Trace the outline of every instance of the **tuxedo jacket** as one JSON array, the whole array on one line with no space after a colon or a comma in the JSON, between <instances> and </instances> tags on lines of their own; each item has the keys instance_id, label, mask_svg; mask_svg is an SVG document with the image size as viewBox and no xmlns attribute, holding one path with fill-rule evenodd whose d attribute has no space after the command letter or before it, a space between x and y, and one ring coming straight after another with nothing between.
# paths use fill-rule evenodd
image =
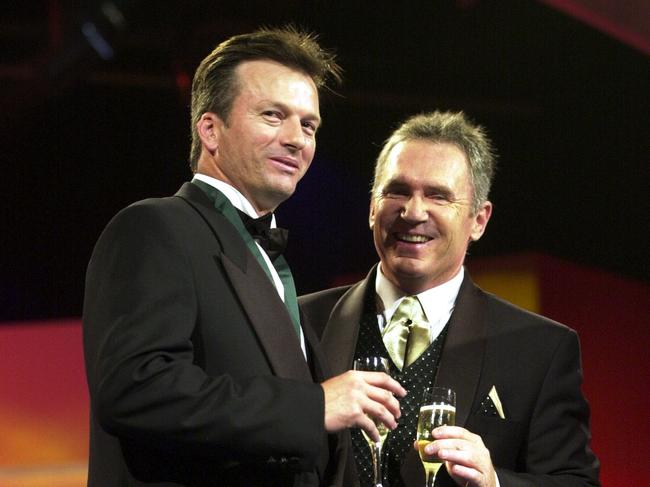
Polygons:
<instances>
[{"instance_id":1,"label":"tuxedo jacket","mask_svg":"<svg viewBox=\"0 0 650 487\"><path fill-rule=\"evenodd\" d=\"M456 424L480 436L489 450L501 487L548 486L599 486L598 475L599 463L589 447L589 408L581 392L582 375L578 338L574 331L565 326L516 307L478 288L466 273L451 316L435 383L455 389L457 397ZM369 285L374 289L376 267L366 279L353 286L336 288L300 297L299 302L305 317L319 335L332 372L336 374L351 369L363 307L363 298ZM424 484L424 471L414 449L407 454L400 472L406 486L419 487ZM482 406L494 385L503 406L505 419L487 414ZM347 458L345 485L358 485L353 456ZM443 468L439 473L436 485L455 485Z\"/></svg>"},{"instance_id":2,"label":"tuxedo jacket","mask_svg":"<svg viewBox=\"0 0 650 487\"><path fill-rule=\"evenodd\" d=\"M104 230L95 247L87 270L83 322L85 358L91 402L89 486L295 486L327 485L331 476L330 449L336 449L335 440L324 431L324 394L318 382L326 375L314 336L304 327L309 363L305 359L288 311L273 285L236 230L197 186L187 182L174 197L139 201L118 213Z\"/></svg>"}]
</instances>

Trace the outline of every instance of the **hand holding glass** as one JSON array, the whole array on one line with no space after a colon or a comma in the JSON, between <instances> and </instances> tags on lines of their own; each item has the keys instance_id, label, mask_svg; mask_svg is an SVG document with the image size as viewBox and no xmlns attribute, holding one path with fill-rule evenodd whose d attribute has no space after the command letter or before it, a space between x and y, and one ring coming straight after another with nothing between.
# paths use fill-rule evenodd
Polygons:
<instances>
[{"instance_id":1,"label":"hand holding glass","mask_svg":"<svg viewBox=\"0 0 650 487\"><path fill-rule=\"evenodd\" d=\"M372 418L380 434L380 440L376 442L370 438L364 430L361 430L371 450L373 466L373 483L374 487L382 487L381 458L381 453L384 442L388 434L389 430L381 421ZM380 372L389 373L389 359L381 357L365 357L354 361L354 370Z\"/></svg>"},{"instance_id":2,"label":"hand holding glass","mask_svg":"<svg viewBox=\"0 0 650 487\"><path fill-rule=\"evenodd\" d=\"M419 414L416 440L420 457L426 474L426 487L432 487L437 473L443 462L434 455L429 455L425 453L424 448L433 441L432 430L441 425L449 425L453 426L455 424L456 402L456 397L455 393L452 389L441 387L427 387L424 392Z\"/></svg>"}]
</instances>

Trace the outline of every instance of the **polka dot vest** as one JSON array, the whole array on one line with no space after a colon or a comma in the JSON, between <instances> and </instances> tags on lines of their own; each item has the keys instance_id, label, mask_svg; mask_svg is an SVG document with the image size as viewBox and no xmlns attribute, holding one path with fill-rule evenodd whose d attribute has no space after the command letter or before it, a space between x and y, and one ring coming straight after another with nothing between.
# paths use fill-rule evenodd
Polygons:
<instances>
[{"instance_id":1,"label":"polka dot vest","mask_svg":"<svg viewBox=\"0 0 650 487\"><path fill-rule=\"evenodd\" d=\"M447 331L447 325L438 336L416 361L401 371L391 362L391 374L408 392L407 396L399 401L402 413L397 429L389 433L382 451L382 470L384 487L398 487L403 486L399 472L402 460L411 448L415 439L420 401L424 388L434 384L442 348ZM378 327L374 288L369 285L364 300L364 309L361 320L359 334L354 359L369 356L384 356L390 359L385 347ZM372 463L370 449L359 428L351 431L354 455L361 487L372 487Z\"/></svg>"}]
</instances>

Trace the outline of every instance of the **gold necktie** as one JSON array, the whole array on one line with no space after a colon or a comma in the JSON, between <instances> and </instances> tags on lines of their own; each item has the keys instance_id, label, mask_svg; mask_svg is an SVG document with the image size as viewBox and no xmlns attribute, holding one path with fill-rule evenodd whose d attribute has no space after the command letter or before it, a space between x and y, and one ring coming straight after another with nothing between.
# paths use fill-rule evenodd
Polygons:
<instances>
[{"instance_id":1,"label":"gold necktie","mask_svg":"<svg viewBox=\"0 0 650 487\"><path fill-rule=\"evenodd\" d=\"M406 366L411 365L430 345L429 328L421 304L416 296L408 296L403 299L383 332L383 340L387 350L394 364L401 370Z\"/></svg>"}]
</instances>

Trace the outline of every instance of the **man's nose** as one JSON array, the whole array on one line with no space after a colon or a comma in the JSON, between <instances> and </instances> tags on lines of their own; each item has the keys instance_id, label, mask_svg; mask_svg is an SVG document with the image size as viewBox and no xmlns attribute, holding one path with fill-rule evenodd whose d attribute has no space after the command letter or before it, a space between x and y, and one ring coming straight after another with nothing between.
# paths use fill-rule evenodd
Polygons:
<instances>
[{"instance_id":1,"label":"man's nose","mask_svg":"<svg viewBox=\"0 0 650 487\"><path fill-rule=\"evenodd\" d=\"M421 196L413 195L405 200L401 213L401 217L406 221L412 223L417 223L425 221L428 219L428 214L426 204Z\"/></svg>"},{"instance_id":2,"label":"man's nose","mask_svg":"<svg viewBox=\"0 0 650 487\"><path fill-rule=\"evenodd\" d=\"M292 147L296 150L300 150L306 145L306 140L301 121L291 118L286 118L283 124L280 136L281 138L280 142L284 146Z\"/></svg>"}]
</instances>

